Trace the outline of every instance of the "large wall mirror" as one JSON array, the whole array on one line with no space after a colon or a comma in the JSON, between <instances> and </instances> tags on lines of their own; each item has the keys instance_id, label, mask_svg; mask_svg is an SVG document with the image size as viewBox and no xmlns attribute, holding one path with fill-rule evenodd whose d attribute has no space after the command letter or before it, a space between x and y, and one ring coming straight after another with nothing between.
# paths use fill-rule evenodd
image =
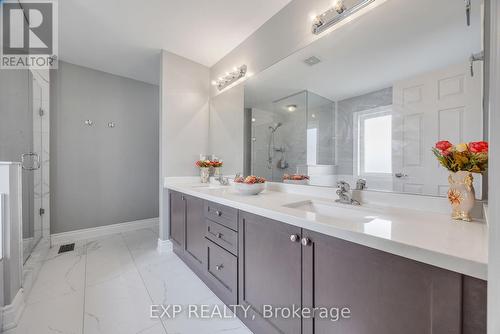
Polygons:
<instances>
[{"instance_id":1,"label":"large wall mirror","mask_svg":"<svg viewBox=\"0 0 500 334\"><path fill-rule=\"evenodd\" d=\"M320 186L336 186L337 182L343 180L355 185L358 178L367 180L367 189L439 196L444 196L448 189L448 173L440 166L430 150L438 140L448 140L456 143L483 140L485 123L483 115L483 61L470 61L471 55L478 57L483 50L483 3L472 0L471 21L467 26L464 2L455 0L423 0L401 1L388 0L368 13L322 37L306 47L246 81L244 89L245 123L248 134L244 142L248 152L245 156L246 172L265 177L271 181L282 182L285 174L300 174L309 176L308 184ZM482 196L482 178L475 177L478 198Z\"/></svg>"}]
</instances>

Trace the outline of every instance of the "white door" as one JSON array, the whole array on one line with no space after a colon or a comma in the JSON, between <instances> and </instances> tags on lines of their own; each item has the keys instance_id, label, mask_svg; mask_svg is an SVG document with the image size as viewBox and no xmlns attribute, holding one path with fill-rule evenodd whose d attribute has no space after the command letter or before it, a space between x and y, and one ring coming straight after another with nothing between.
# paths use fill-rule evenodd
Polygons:
<instances>
[{"instance_id":1,"label":"white door","mask_svg":"<svg viewBox=\"0 0 500 334\"><path fill-rule=\"evenodd\" d=\"M469 62L455 65L395 83L393 98L393 159L394 185L395 191L420 194L445 196L448 190L447 171L439 165L431 150L437 141L448 140L453 143L458 143L482 140L483 136L482 83L483 74L482 63L476 62L474 66L474 76L470 74ZM476 177L476 188L478 192L478 197L481 196L481 178Z\"/></svg>"}]
</instances>

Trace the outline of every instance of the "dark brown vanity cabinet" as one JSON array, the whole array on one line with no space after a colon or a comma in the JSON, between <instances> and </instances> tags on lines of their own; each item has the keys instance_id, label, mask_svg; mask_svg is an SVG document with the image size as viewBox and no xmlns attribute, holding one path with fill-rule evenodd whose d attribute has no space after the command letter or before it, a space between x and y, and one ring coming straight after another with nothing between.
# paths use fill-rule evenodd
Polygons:
<instances>
[{"instance_id":1,"label":"dark brown vanity cabinet","mask_svg":"<svg viewBox=\"0 0 500 334\"><path fill-rule=\"evenodd\" d=\"M446 334L460 334L462 326L462 275L349 242L303 229L303 307L349 308L350 312L349 318L334 321L319 318L304 320L303 327L303 334L326 334L345 333L368 334Z\"/></svg>"},{"instance_id":2,"label":"dark brown vanity cabinet","mask_svg":"<svg viewBox=\"0 0 500 334\"><path fill-rule=\"evenodd\" d=\"M174 250L192 269L196 270L198 275L203 268L205 257L205 238L204 200L176 192L170 190L170 237L174 244Z\"/></svg>"},{"instance_id":3,"label":"dark brown vanity cabinet","mask_svg":"<svg viewBox=\"0 0 500 334\"><path fill-rule=\"evenodd\" d=\"M201 269L203 268L205 256L205 241L204 239L206 226L204 216L204 200L194 197L186 196L186 227L185 250L190 259L193 261L193 265L197 266Z\"/></svg>"},{"instance_id":4,"label":"dark brown vanity cabinet","mask_svg":"<svg viewBox=\"0 0 500 334\"><path fill-rule=\"evenodd\" d=\"M170 191L170 231L175 251L227 305L237 304L250 308L246 318L241 310L237 315L256 334L348 334L486 334L486 285L484 281L340 239L203 200ZM312 310L320 308L331 311L327 316L297 317L290 314L294 308ZM340 317L342 309L350 311Z\"/></svg>"},{"instance_id":5,"label":"dark brown vanity cabinet","mask_svg":"<svg viewBox=\"0 0 500 334\"><path fill-rule=\"evenodd\" d=\"M349 333L364 334L485 334L486 312L486 283L463 275L343 240L292 226L251 214L240 212L239 231L239 304L251 307L250 318L241 320L257 334L266 333L339 334ZM316 313L316 317L287 318L264 313L264 305L290 308L294 305L306 310L325 309L331 312L327 315ZM345 310L343 319L339 314Z\"/></svg>"},{"instance_id":6,"label":"dark brown vanity cabinet","mask_svg":"<svg viewBox=\"0 0 500 334\"><path fill-rule=\"evenodd\" d=\"M185 243L185 220L186 210L185 195L173 191L169 191L170 222L170 238L176 249L184 249Z\"/></svg>"},{"instance_id":7,"label":"dark brown vanity cabinet","mask_svg":"<svg viewBox=\"0 0 500 334\"><path fill-rule=\"evenodd\" d=\"M269 334L279 333L296 334L301 333L301 319L287 319L271 316L264 310L265 305L292 307L294 305L301 306L302 280L302 248L300 243L301 229L296 227L244 212L240 212L239 227L239 303L246 307L250 306L250 313L242 321L256 334L264 333Z\"/></svg>"}]
</instances>

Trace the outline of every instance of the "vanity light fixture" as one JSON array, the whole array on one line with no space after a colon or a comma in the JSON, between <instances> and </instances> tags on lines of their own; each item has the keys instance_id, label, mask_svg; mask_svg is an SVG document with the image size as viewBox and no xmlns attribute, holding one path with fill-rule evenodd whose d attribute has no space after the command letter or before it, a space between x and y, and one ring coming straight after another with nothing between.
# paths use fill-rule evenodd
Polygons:
<instances>
[{"instance_id":1,"label":"vanity light fixture","mask_svg":"<svg viewBox=\"0 0 500 334\"><path fill-rule=\"evenodd\" d=\"M286 106L287 111L291 112L295 112L297 109L297 105L291 104L293 105L290 105Z\"/></svg>"},{"instance_id":2,"label":"vanity light fixture","mask_svg":"<svg viewBox=\"0 0 500 334\"><path fill-rule=\"evenodd\" d=\"M217 80L212 81L212 84L217 87L219 91L220 91L242 78L247 74L247 65L243 65L239 67L235 67L232 72L228 72L225 76L221 77Z\"/></svg>"},{"instance_id":3,"label":"vanity light fixture","mask_svg":"<svg viewBox=\"0 0 500 334\"><path fill-rule=\"evenodd\" d=\"M353 14L359 11L375 1L376 0L361 0L352 7L346 7L343 0L338 0L333 7L322 14L318 15L314 20L312 30L314 34L318 35L333 26L347 18Z\"/></svg>"}]
</instances>

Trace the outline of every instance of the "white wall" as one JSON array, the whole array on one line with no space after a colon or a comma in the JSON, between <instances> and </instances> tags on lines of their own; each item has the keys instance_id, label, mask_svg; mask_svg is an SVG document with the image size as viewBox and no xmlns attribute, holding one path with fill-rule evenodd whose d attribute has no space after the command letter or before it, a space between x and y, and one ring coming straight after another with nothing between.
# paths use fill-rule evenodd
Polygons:
<instances>
[{"instance_id":1,"label":"white wall","mask_svg":"<svg viewBox=\"0 0 500 334\"><path fill-rule=\"evenodd\" d=\"M243 130L244 126L244 85L239 85L211 99L210 108L210 120L209 147L209 151L224 161L222 171L224 175L233 175L236 173L243 173L243 166L244 154L243 150L244 144L244 134Z\"/></svg>"},{"instance_id":2,"label":"white wall","mask_svg":"<svg viewBox=\"0 0 500 334\"><path fill-rule=\"evenodd\" d=\"M12 303L22 284L22 224L21 165L14 163L4 163L0 162L0 193L6 195L4 206L5 209L4 216L6 224L2 227L3 239L3 258L1 262L3 276L0 280L4 282L1 287L5 306Z\"/></svg>"},{"instance_id":3,"label":"white wall","mask_svg":"<svg viewBox=\"0 0 500 334\"><path fill-rule=\"evenodd\" d=\"M491 15L491 48L487 64L490 64L489 73L491 79L489 93L490 99L489 104L490 150L489 183L489 200L490 204L489 221L490 228L488 280L488 334L500 333L500 317L498 316L500 312L500 205L500 168L500 87L500 4L498 0L491 0Z\"/></svg>"},{"instance_id":4,"label":"white wall","mask_svg":"<svg viewBox=\"0 0 500 334\"><path fill-rule=\"evenodd\" d=\"M166 193L163 187L164 177L173 176L194 176L200 172L194 165L200 154L208 153L209 105L209 69L204 66L163 50L161 57L160 102L160 216L160 239L167 240L169 225L167 214L168 210L168 203Z\"/></svg>"},{"instance_id":5,"label":"white wall","mask_svg":"<svg viewBox=\"0 0 500 334\"><path fill-rule=\"evenodd\" d=\"M162 176L188 176L197 175L198 171L194 164L200 153L208 153L209 96L209 68L163 50L162 55L161 100L162 124L161 144L162 148Z\"/></svg>"}]
</instances>

